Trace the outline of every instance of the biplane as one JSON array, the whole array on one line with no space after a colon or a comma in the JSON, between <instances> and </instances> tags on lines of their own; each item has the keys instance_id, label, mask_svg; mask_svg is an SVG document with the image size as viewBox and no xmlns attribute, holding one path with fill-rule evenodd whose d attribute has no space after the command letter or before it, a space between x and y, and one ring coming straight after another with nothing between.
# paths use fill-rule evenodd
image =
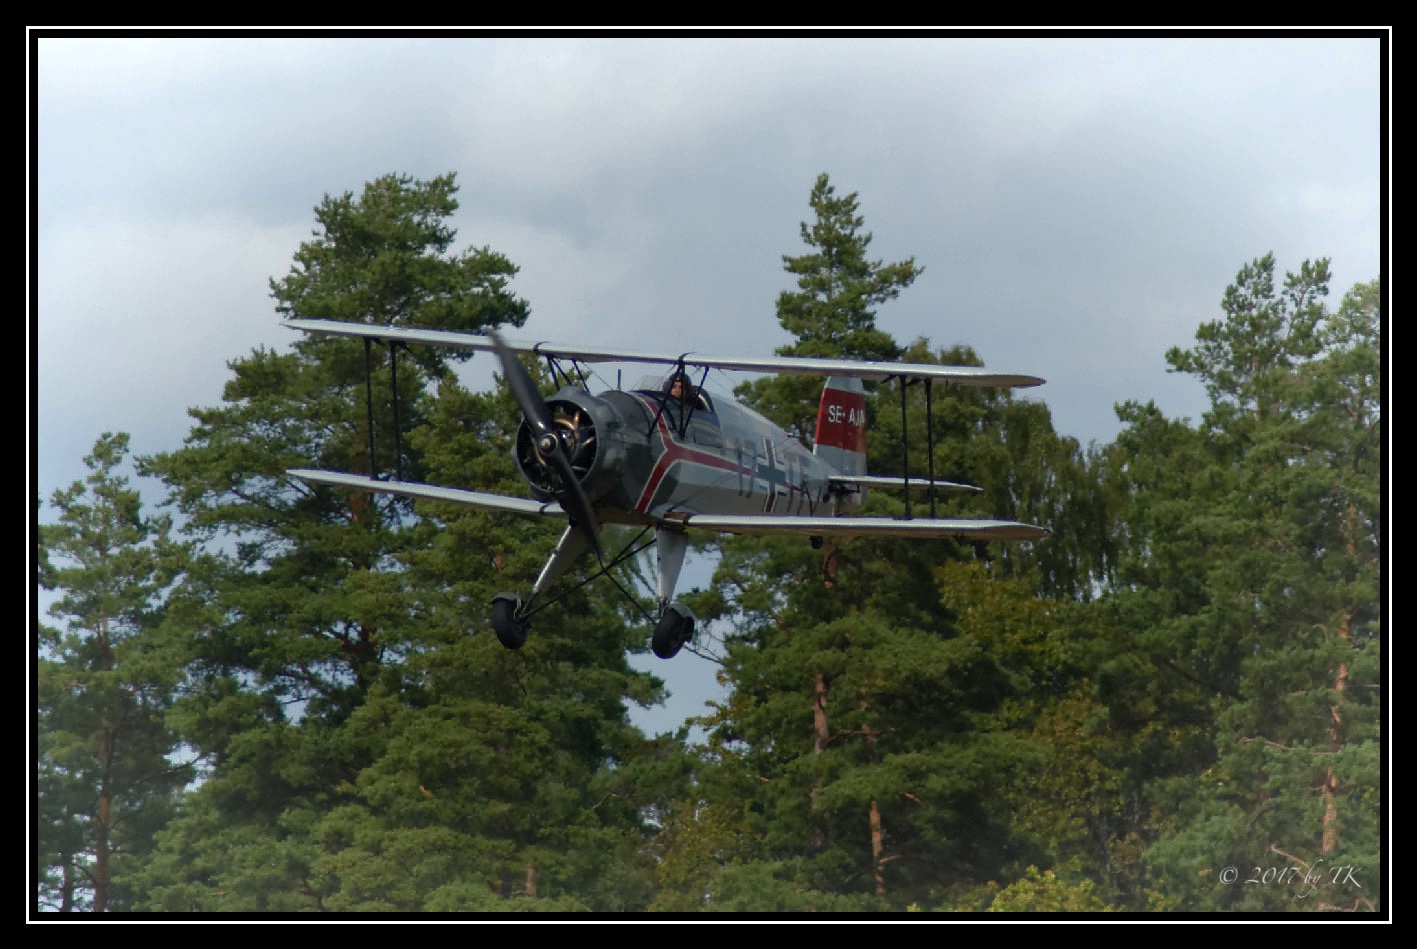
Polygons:
<instances>
[{"instance_id":1,"label":"biplane","mask_svg":"<svg viewBox=\"0 0 1417 949\"><path fill-rule=\"evenodd\" d=\"M548 591L580 557L593 552L602 574L644 548L632 545L608 558L601 543L604 524L632 525L654 534L657 574L655 611L643 610L654 626L650 644L657 657L671 659L692 637L695 617L673 597L692 530L746 534L797 534L819 546L825 537L945 537L989 541L1034 541L1049 535L1044 528L1007 520L936 518L935 492L980 490L974 486L934 479L933 456L925 478L868 474L865 381L899 380L904 438L906 384L924 383L929 431L930 384L1021 388L1041 384L1042 378L975 367L795 357L716 358L690 353L675 355L509 341L500 336L292 318L284 324L298 331L385 342L394 361L399 347L426 345L495 353L523 417L513 447L514 460L532 495L531 499L338 471L293 469L288 473L308 483L465 504L478 508L555 518L568 522L525 599L516 593L498 593L490 607L490 622L501 644L514 650L525 643L533 614L550 603ZM710 370L823 376L813 449L740 402L703 388ZM585 369L597 363L648 363L668 368L637 386L591 394ZM850 516L873 487L906 490L905 517ZM542 357L561 386L550 398L543 397L519 356ZM911 490L928 490L930 516L911 516Z\"/></svg>"}]
</instances>

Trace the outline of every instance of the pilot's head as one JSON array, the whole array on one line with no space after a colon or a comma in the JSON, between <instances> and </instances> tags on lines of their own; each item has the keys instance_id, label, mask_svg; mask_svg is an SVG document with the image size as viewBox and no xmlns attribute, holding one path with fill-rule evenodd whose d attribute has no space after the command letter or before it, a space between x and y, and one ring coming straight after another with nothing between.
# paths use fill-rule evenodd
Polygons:
<instances>
[{"instance_id":1,"label":"pilot's head","mask_svg":"<svg viewBox=\"0 0 1417 949\"><path fill-rule=\"evenodd\" d=\"M686 376L681 373L676 373L671 379L669 386L668 393L670 397L682 399L687 397L691 394L692 389Z\"/></svg>"}]
</instances>

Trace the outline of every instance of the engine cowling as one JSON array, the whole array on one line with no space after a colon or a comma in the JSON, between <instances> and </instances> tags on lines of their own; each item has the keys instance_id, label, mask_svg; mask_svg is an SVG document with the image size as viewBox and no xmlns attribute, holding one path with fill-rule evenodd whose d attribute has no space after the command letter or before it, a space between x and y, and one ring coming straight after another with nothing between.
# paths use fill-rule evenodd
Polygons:
<instances>
[{"instance_id":1,"label":"engine cowling","mask_svg":"<svg viewBox=\"0 0 1417 949\"><path fill-rule=\"evenodd\" d=\"M619 436L625 424L613 406L576 387L565 387L546 402L554 433L582 490L591 501L599 500L613 487L615 480L624 472L625 452ZM524 420L518 428L514 450L514 460L535 494L542 500L556 500L561 490L561 472L546 461L547 451L551 446L540 444L540 440L554 436L539 434Z\"/></svg>"}]
</instances>

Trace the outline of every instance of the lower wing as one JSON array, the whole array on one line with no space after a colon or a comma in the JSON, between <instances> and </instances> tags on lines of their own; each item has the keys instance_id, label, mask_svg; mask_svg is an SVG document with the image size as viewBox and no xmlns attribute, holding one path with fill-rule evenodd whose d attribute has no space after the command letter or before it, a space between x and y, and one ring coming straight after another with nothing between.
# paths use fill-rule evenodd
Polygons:
<instances>
[{"instance_id":1,"label":"lower wing","mask_svg":"<svg viewBox=\"0 0 1417 949\"><path fill-rule=\"evenodd\" d=\"M1049 536L1049 531L1035 526L1004 520L809 516L719 515L676 512L662 518L664 525L740 534L796 534L849 537L872 536L917 537L944 537L990 541L1033 541ZM384 481L349 473L311 469L291 469L287 473L306 482L440 501L459 503L479 508L525 514L567 518L560 504L414 482Z\"/></svg>"},{"instance_id":2,"label":"lower wing","mask_svg":"<svg viewBox=\"0 0 1417 949\"><path fill-rule=\"evenodd\" d=\"M432 500L453 502L486 509L563 518L567 516L559 504L413 482L379 480L360 475L316 469L291 469L286 473L309 483L351 488Z\"/></svg>"},{"instance_id":3,"label":"lower wing","mask_svg":"<svg viewBox=\"0 0 1417 949\"><path fill-rule=\"evenodd\" d=\"M798 534L848 537L877 536L910 537L944 537L990 541L1033 541L1049 536L1051 532L1042 528L1017 522L999 520L961 519L807 516L721 515L688 514L671 519L688 527L738 534Z\"/></svg>"}]
</instances>

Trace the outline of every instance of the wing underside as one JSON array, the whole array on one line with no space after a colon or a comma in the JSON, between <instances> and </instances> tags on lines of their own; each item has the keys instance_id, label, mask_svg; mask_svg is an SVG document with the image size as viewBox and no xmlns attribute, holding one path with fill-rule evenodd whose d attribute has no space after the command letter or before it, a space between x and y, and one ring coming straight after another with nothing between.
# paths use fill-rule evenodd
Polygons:
<instances>
[{"instance_id":1,"label":"wing underside","mask_svg":"<svg viewBox=\"0 0 1417 949\"><path fill-rule=\"evenodd\" d=\"M718 358L695 353L671 354L564 345L547 342L502 341L511 351L585 363L606 362L638 362L763 373L829 376L853 376L868 380L899 378L910 380L930 379L959 385L990 387L1028 387L1042 384L1045 380L1031 375L995 371L983 367L799 357ZM498 344L491 337L457 332L320 320L294 319L283 322L287 327L309 333L441 346L456 349L495 352Z\"/></svg>"}]
</instances>

